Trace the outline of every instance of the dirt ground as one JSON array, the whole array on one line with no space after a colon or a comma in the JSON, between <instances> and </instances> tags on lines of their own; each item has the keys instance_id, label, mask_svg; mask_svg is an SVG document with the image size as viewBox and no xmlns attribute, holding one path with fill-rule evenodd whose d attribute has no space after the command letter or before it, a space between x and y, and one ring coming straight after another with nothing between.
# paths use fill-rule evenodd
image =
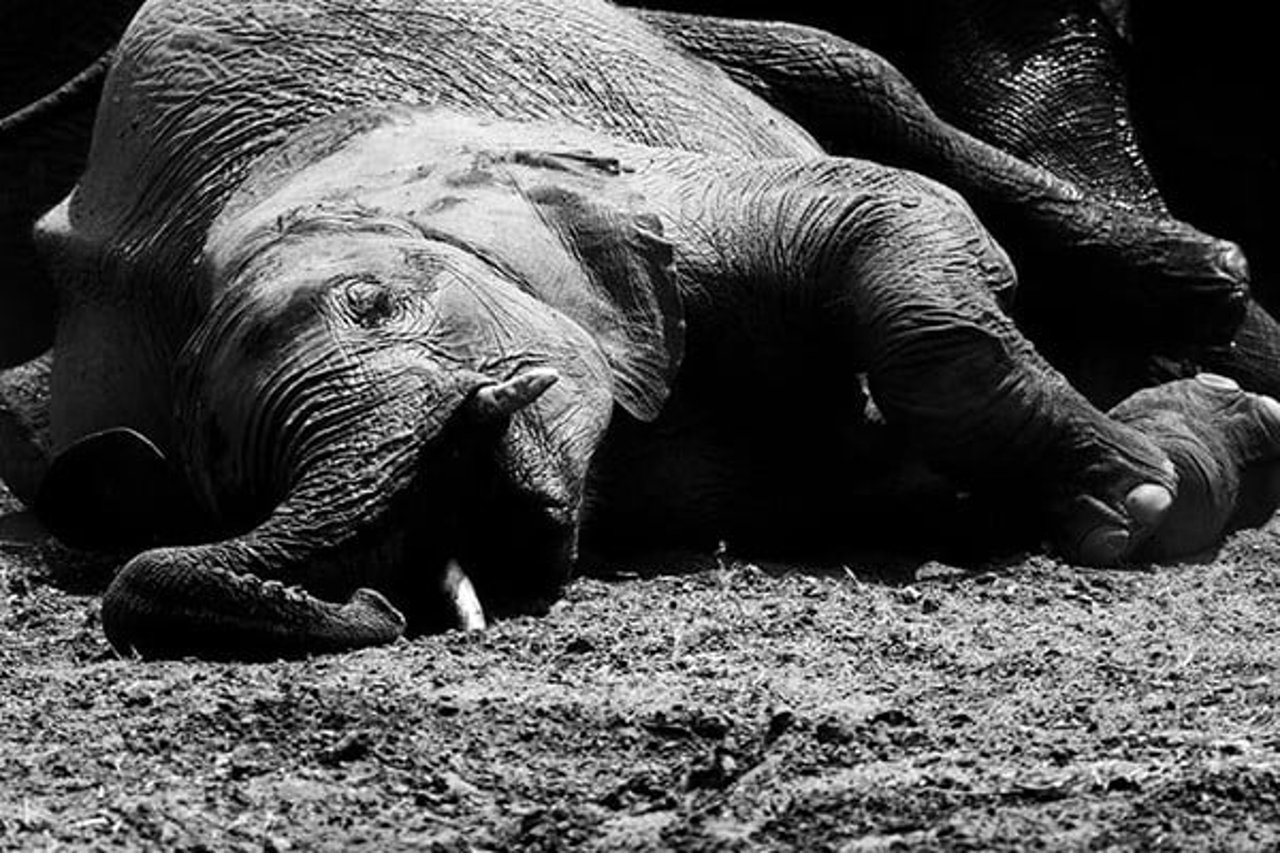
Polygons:
<instances>
[{"instance_id":1,"label":"dirt ground","mask_svg":"<svg viewBox=\"0 0 1280 853\"><path fill-rule=\"evenodd\" d=\"M1280 848L1280 631L1280 523L1237 535L1208 564L1091 572L1031 554L976 568L870 559L825 571L754 565L730 556L672 563L661 573L580 579L546 618L507 621L479 634L449 634L353 654L264 665L144 662L117 657L102 638L93 586L102 584L103 568L46 543L6 541L0 554L0 849L369 850L1259 850ZM0 523L0 540L22 538L15 518Z\"/></svg>"}]
</instances>

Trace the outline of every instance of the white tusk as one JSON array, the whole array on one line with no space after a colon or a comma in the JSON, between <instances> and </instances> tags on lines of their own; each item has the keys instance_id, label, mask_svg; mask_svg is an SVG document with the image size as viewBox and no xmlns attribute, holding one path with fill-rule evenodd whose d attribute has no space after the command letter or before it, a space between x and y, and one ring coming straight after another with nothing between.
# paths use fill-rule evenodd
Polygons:
<instances>
[{"instance_id":1,"label":"white tusk","mask_svg":"<svg viewBox=\"0 0 1280 853\"><path fill-rule=\"evenodd\" d=\"M482 421L495 421L509 418L522 408L532 403L560 379L558 372L551 368L541 367L527 370L505 381L481 387L475 393L470 403L472 414Z\"/></svg>"},{"instance_id":2,"label":"white tusk","mask_svg":"<svg viewBox=\"0 0 1280 853\"><path fill-rule=\"evenodd\" d=\"M464 631L480 631L486 629L486 621L481 603L471 581L456 561L451 559L447 566L443 586L455 613L458 628Z\"/></svg>"}]
</instances>

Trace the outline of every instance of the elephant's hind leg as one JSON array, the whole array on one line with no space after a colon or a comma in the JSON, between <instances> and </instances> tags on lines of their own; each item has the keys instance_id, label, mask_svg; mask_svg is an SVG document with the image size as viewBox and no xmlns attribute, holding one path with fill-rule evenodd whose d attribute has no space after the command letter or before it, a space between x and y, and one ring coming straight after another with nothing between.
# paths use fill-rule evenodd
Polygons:
<instances>
[{"instance_id":1,"label":"elephant's hind leg","mask_svg":"<svg viewBox=\"0 0 1280 853\"><path fill-rule=\"evenodd\" d=\"M83 168L90 141L96 105L110 57L106 53L57 90L7 115L0 114L0 256L5 262L0 277L0 367L18 365L41 354L53 344L56 304L55 291L31 236L35 221L71 189ZM5 86L0 86L0 96L10 95Z\"/></svg>"}]
</instances>

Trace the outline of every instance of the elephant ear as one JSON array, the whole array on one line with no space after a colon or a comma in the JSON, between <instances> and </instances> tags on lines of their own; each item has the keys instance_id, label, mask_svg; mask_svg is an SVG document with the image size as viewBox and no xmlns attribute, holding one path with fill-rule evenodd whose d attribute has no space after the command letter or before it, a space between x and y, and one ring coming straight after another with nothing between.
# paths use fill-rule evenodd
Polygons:
<instances>
[{"instance_id":1,"label":"elephant ear","mask_svg":"<svg viewBox=\"0 0 1280 853\"><path fill-rule=\"evenodd\" d=\"M36 514L45 528L63 543L74 548L97 550L133 550L176 538L192 521L194 510L182 482L159 449L143 435L126 428L113 428L83 437L55 456L36 496Z\"/></svg>"},{"instance_id":2,"label":"elephant ear","mask_svg":"<svg viewBox=\"0 0 1280 853\"><path fill-rule=\"evenodd\" d=\"M644 197L633 189L618 160L577 151L511 150L467 151L448 159L427 181L440 183L431 192L453 202L412 216L425 233L443 232L506 271L527 291L588 330L602 350L613 372L615 401L633 416L646 422L658 417L684 353L684 314L675 276L672 245L663 237L660 219L644 209Z\"/></svg>"},{"instance_id":3,"label":"elephant ear","mask_svg":"<svg viewBox=\"0 0 1280 853\"><path fill-rule=\"evenodd\" d=\"M530 282L530 286L542 300L567 314L594 334L615 374L615 400L633 416L646 421L656 418L669 393L671 381L683 357L684 333L683 306L675 283L672 245L664 238L658 216L634 210L636 199L618 198L600 187L621 170L617 161L578 155L516 152L508 169L540 219L580 261L588 281L585 293L581 282L565 277L549 277ZM593 186L583 186L582 175L605 179Z\"/></svg>"}]
</instances>

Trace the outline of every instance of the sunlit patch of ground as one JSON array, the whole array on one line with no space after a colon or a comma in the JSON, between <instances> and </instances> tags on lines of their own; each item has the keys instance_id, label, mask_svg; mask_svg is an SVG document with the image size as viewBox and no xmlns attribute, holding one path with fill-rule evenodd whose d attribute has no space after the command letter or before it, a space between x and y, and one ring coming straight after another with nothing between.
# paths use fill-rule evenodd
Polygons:
<instances>
[{"instance_id":1,"label":"sunlit patch of ground","mask_svg":"<svg viewBox=\"0 0 1280 853\"><path fill-rule=\"evenodd\" d=\"M1088 571L1035 555L969 570L925 562L908 585L884 585L875 564L816 574L727 558L697 572L578 580L547 618L502 622L481 635L442 635L349 655L266 665L147 663L117 658L100 635L96 597L65 591L90 586L97 565L37 543L0 546L0 846L189 849L799 850L962 849L1274 849L1280 845L1280 527L1236 535L1210 563L1130 571Z\"/></svg>"}]
</instances>

